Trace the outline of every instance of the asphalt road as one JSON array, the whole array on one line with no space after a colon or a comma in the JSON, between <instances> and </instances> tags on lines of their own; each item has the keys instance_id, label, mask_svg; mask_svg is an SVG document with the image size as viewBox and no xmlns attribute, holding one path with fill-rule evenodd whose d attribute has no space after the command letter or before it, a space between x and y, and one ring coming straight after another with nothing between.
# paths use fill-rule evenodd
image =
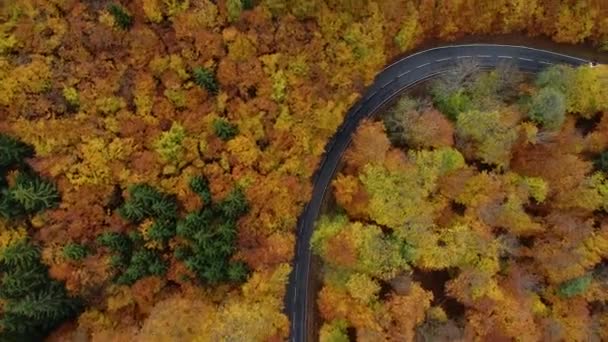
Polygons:
<instances>
[{"instance_id":1,"label":"asphalt road","mask_svg":"<svg viewBox=\"0 0 608 342\"><path fill-rule=\"evenodd\" d=\"M313 178L313 190L311 199L304 209L298 221L296 251L293 270L290 276L285 302L285 310L291 322L291 341L299 342L314 341L317 332L315 327L317 278L312 271L310 241L316 221L319 216L326 195L343 154L349 145L353 133L362 119L372 116L403 91L423 81L437 76L454 66L458 61L469 58L475 58L482 67L491 68L502 62L513 62L524 72L536 72L554 64L582 65L589 61L549 51L519 46L480 44L447 46L422 51L402 58L384 68L377 76L374 82L360 99L348 112L344 121L326 146L325 153Z\"/></svg>"}]
</instances>

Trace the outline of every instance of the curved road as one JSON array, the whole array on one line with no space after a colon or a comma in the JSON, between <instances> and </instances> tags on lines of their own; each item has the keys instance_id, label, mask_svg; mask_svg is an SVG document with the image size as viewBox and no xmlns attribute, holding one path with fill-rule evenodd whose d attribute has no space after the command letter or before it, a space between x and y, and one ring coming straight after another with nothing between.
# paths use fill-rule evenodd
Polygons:
<instances>
[{"instance_id":1,"label":"curved road","mask_svg":"<svg viewBox=\"0 0 608 342\"><path fill-rule=\"evenodd\" d=\"M420 82L437 76L454 66L458 61L469 58L476 58L482 67L489 68L495 67L502 62L513 62L524 72L536 72L553 64L579 65L589 63L586 60L553 52L520 46L480 44L441 47L423 51L405 57L387 66L377 76L373 84L347 114L344 121L326 146L325 153L313 178L313 190L311 199L304 209L298 221L297 240L294 268L290 276L285 302L285 310L291 322L291 341L299 342L312 341L316 333L314 316L316 312L315 301L317 287L315 274L311 274L311 258L310 241L316 220L321 212L322 205L342 156L350 143L352 135L361 120L374 114L404 90Z\"/></svg>"}]
</instances>

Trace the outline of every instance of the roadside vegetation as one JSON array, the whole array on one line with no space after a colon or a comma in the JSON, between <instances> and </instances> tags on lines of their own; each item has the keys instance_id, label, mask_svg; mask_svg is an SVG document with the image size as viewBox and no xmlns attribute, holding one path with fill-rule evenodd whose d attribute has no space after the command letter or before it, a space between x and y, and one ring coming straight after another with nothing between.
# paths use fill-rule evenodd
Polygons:
<instances>
[{"instance_id":1,"label":"roadside vegetation","mask_svg":"<svg viewBox=\"0 0 608 342\"><path fill-rule=\"evenodd\" d=\"M469 0L464 1L354 0L12 0L0 2L0 281L0 340L69 340L114 341L273 341L287 339L290 324L283 311L285 286L293 260L297 217L310 196L310 180L326 144L343 119L346 112L386 62L430 39L450 40L471 34L516 33L549 36L556 41L605 48L608 32L605 21L608 5L602 1L557 2L553 1ZM538 127L567 127L569 118L561 112L559 91L564 94L566 112L573 112L567 80L529 98L532 120ZM438 90L434 107L456 117L460 111L484 110L473 88ZM381 241L400 255L410 248L393 240ZM486 151L492 162L506 164L505 157ZM399 144L422 138L405 132ZM473 143L481 145L479 132L467 131ZM334 325L334 332L352 324L342 320ZM576 105L592 107L594 103L579 101ZM574 290L587 280L565 287ZM548 106L554 108L549 116L542 109ZM599 158L596 165L606 165L606 158ZM500 142L509 143L507 130ZM424 148L427 140L415 142Z\"/></svg>"},{"instance_id":2,"label":"roadside vegetation","mask_svg":"<svg viewBox=\"0 0 608 342\"><path fill-rule=\"evenodd\" d=\"M607 339L608 323L608 176L603 163L608 145L608 68L552 66L532 78L505 64L491 71L481 71L473 59L457 65L451 73L416 90L417 96L405 95L375 121L362 122L345 157L345 166L332 183L337 208L320 219L311 246L324 262L324 285L318 296L318 308L325 322L320 333L321 341L364 340L434 341L516 339L527 341L550 340L578 341Z\"/></svg>"}]
</instances>

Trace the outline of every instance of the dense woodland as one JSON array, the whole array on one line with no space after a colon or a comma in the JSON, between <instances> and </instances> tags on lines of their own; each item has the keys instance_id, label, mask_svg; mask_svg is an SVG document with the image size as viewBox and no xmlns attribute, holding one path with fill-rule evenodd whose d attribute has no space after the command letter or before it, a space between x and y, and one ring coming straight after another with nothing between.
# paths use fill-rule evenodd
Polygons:
<instances>
[{"instance_id":1,"label":"dense woodland","mask_svg":"<svg viewBox=\"0 0 608 342\"><path fill-rule=\"evenodd\" d=\"M517 32L529 35L546 35L559 42L592 44L600 50L608 47L608 3L601 0L574 1L542 0L148 0L6 0L0 2L0 250L0 339L22 341L48 335L50 340L135 341L234 341L283 340L289 333L289 323L282 311L285 285L293 256L296 218L310 195L310 179L328 140L376 72L391 59L433 37L448 41L465 35ZM399 297L394 305L395 318L410 326L413 297ZM351 300L338 291L331 302L346 306ZM575 177L587 177L587 170L574 167ZM419 288L416 295L431 301L428 291ZM450 92L445 103L463 100ZM493 161L506 167L505 155ZM445 150L446 156L458 159L455 151ZM581 271L572 271L567 277L582 276ZM384 134L370 123L374 134ZM389 226L391 218L377 223ZM597 137L597 149L605 143ZM384 173L381 167L368 172ZM434 152L421 158L436 158Z\"/></svg>"},{"instance_id":2,"label":"dense woodland","mask_svg":"<svg viewBox=\"0 0 608 342\"><path fill-rule=\"evenodd\" d=\"M321 341L348 341L350 337L365 341L601 341L608 339L608 68L552 66L531 79L510 65L501 65L493 71L482 72L474 60L459 63L450 73L416 91L419 96L404 96L383 115L381 121L365 121L360 125L345 156L345 166L332 183L336 209L320 219L312 241L313 250L324 259L324 285L318 296L318 308L325 322L320 333Z\"/></svg>"}]
</instances>

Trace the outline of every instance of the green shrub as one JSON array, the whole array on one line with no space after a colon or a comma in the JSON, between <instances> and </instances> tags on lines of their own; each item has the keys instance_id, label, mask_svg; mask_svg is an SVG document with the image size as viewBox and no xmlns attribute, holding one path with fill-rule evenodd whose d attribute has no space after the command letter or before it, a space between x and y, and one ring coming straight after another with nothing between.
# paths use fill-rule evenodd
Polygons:
<instances>
[{"instance_id":1,"label":"green shrub","mask_svg":"<svg viewBox=\"0 0 608 342\"><path fill-rule=\"evenodd\" d=\"M118 27L124 30L127 30L131 28L133 24L133 17L129 14L125 8L119 5L115 4L109 4L108 9L109 13L113 16Z\"/></svg>"},{"instance_id":2,"label":"green shrub","mask_svg":"<svg viewBox=\"0 0 608 342\"><path fill-rule=\"evenodd\" d=\"M74 243L69 243L63 247L62 252L63 255L66 259L74 261L79 261L83 259L87 256L88 252L88 250L86 246L80 244Z\"/></svg>"},{"instance_id":3,"label":"green shrub","mask_svg":"<svg viewBox=\"0 0 608 342\"><path fill-rule=\"evenodd\" d=\"M228 141L235 137L238 133L238 127L235 125L222 118L214 120L213 125L214 132L218 137L224 141Z\"/></svg>"},{"instance_id":4,"label":"green shrub","mask_svg":"<svg viewBox=\"0 0 608 342\"><path fill-rule=\"evenodd\" d=\"M219 90L218 83L216 77L212 71L206 68L202 67L194 67L193 72L194 82L202 88L206 89L209 93L213 94L217 94Z\"/></svg>"}]
</instances>

